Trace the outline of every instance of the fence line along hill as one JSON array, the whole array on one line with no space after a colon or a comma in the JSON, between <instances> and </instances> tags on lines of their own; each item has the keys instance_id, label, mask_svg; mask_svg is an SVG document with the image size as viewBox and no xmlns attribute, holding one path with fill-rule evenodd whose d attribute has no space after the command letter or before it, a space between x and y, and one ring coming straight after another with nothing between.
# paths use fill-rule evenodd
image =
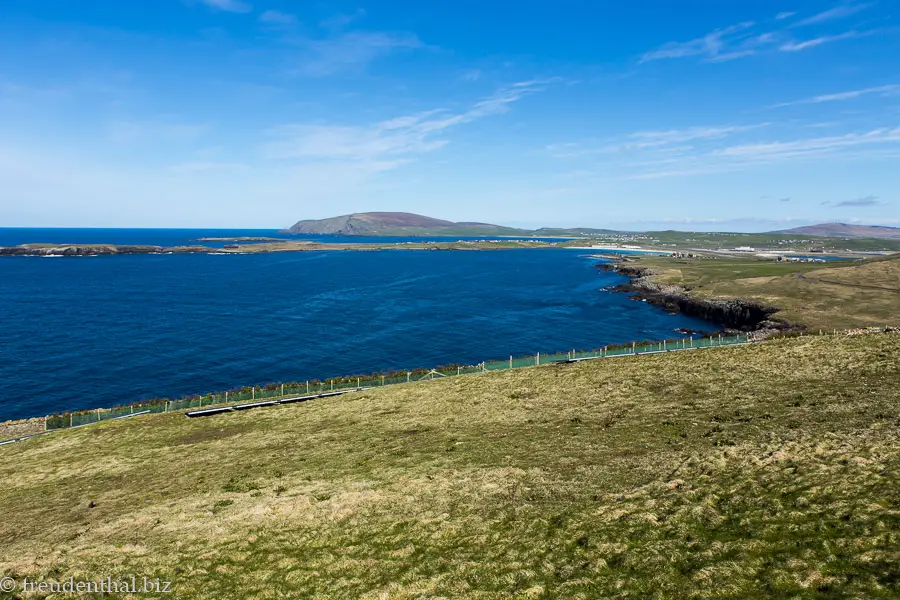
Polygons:
<instances>
[{"instance_id":1,"label":"fence line along hill","mask_svg":"<svg viewBox=\"0 0 900 600\"><path fill-rule=\"evenodd\" d=\"M492 372L371 389L334 399L195 419L171 412L65 430L0 448L0 509L0 575L61 580L141 575L171 581L176 598L277 597L357 598L666 597L675 598L896 597L900 544L900 503L899 334L805 336L707 351L677 352Z\"/></svg>"}]
</instances>

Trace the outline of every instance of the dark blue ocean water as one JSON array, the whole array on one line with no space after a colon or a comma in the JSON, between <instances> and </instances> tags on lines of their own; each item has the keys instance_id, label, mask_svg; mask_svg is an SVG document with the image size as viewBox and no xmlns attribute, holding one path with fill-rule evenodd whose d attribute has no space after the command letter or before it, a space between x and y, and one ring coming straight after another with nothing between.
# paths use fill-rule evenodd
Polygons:
<instances>
[{"instance_id":1,"label":"dark blue ocean water","mask_svg":"<svg viewBox=\"0 0 900 600\"><path fill-rule=\"evenodd\" d=\"M600 289L624 282L622 276L597 270L584 251L562 250L317 252L234 255L187 255L49 258L21 257L0 259L0 420L33 416L71 409L113 406L152 397L168 397L223 390L238 386L458 363L472 363L514 355L593 348L617 342L678 337L675 328L714 330L716 325L670 314L621 294ZM125 240L132 233L111 234L108 241ZM143 243L169 243L158 238Z\"/></svg>"}]
</instances>

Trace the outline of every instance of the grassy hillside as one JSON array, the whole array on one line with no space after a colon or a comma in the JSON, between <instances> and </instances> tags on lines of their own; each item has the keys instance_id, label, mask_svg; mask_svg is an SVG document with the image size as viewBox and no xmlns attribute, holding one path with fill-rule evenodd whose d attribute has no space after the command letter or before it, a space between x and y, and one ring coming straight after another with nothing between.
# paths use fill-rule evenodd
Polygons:
<instances>
[{"instance_id":1,"label":"grassy hillside","mask_svg":"<svg viewBox=\"0 0 900 600\"><path fill-rule=\"evenodd\" d=\"M900 334L843 338L807 337L742 347L624 358L468 376L363 392L336 399L194 420L172 413L65 431L0 448L0 575L53 579L143 575L171 580L178 598L600 598L771 598L900 597L900 420L896 409L900 400Z\"/></svg>"},{"instance_id":2,"label":"grassy hillside","mask_svg":"<svg viewBox=\"0 0 900 600\"><path fill-rule=\"evenodd\" d=\"M804 251L814 248L822 248L832 251L900 251L900 239L857 238L833 237L820 237L807 234L769 233L731 233L709 232L658 231L639 234L644 244L670 245L680 248L734 248L742 246L761 248Z\"/></svg>"},{"instance_id":3,"label":"grassy hillside","mask_svg":"<svg viewBox=\"0 0 900 600\"><path fill-rule=\"evenodd\" d=\"M776 317L814 329L826 329L892 325L900 327L900 256L848 263L781 263L751 258L721 258L696 260L653 257L639 257L633 264L654 268L659 273L658 280L689 288L692 295L714 298L740 298L756 300L782 309Z\"/></svg>"},{"instance_id":4,"label":"grassy hillside","mask_svg":"<svg viewBox=\"0 0 900 600\"><path fill-rule=\"evenodd\" d=\"M830 237L861 238L879 238L900 240L900 228L883 226L874 226L838 223L824 223L816 225L798 227L777 232L778 233L825 236Z\"/></svg>"}]
</instances>

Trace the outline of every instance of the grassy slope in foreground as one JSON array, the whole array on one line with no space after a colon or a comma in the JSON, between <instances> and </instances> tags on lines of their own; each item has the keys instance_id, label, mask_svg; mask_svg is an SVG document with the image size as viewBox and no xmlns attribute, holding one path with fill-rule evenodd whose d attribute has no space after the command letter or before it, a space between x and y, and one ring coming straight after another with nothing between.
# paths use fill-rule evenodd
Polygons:
<instances>
[{"instance_id":1,"label":"grassy slope in foreground","mask_svg":"<svg viewBox=\"0 0 900 600\"><path fill-rule=\"evenodd\" d=\"M729 257L697 260L637 256L630 265L649 267L657 271L656 280L685 287L693 295L704 298L738 298L757 301L781 309L773 316L814 330L826 330L874 326L900 326L900 256L873 259L847 264L836 261L831 264L813 263L781 263L753 258Z\"/></svg>"},{"instance_id":2,"label":"grassy slope in foreground","mask_svg":"<svg viewBox=\"0 0 900 600\"><path fill-rule=\"evenodd\" d=\"M332 400L191 420L179 414L144 417L58 433L0 449L0 574L65 579L138 574L172 580L178 598L403 598L448 597L640 598L897 597L900 556L900 421L897 417L900 334L882 334L847 338L807 337L741 347L616 359L469 376L364 392Z\"/></svg>"}]
</instances>

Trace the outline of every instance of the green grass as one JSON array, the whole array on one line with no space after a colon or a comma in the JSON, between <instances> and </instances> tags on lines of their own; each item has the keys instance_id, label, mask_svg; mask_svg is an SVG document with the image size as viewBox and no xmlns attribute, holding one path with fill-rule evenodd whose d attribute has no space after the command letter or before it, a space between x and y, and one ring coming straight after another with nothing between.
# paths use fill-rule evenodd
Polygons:
<instances>
[{"instance_id":1,"label":"green grass","mask_svg":"<svg viewBox=\"0 0 900 600\"><path fill-rule=\"evenodd\" d=\"M672 231L657 231L638 234L645 238L644 243L650 244L673 245L679 248L734 248L744 246L760 248L779 249L809 250L815 248L823 248L830 251L900 251L900 240L893 240L870 238L819 237L797 234L747 233L694 232Z\"/></svg>"},{"instance_id":2,"label":"green grass","mask_svg":"<svg viewBox=\"0 0 900 600\"><path fill-rule=\"evenodd\" d=\"M625 358L473 375L366 391L334 399L192 420L178 414L161 414L61 432L0 448L0 575L54 579L141 575L172 580L177 598L848 598L900 597L900 419L898 415L900 334L884 334L844 338L804 337L741 347Z\"/></svg>"},{"instance_id":3,"label":"green grass","mask_svg":"<svg viewBox=\"0 0 900 600\"><path fill-rule=\"evenodd\" d=\"M900 326L900 256L861 261L824 263L781 263L753 258L677 259L662 257L638 257L633 264L654 268L658 281L684 286L693 295L710 298L739 298L755 300L780 309L776 317L812 330L877 326Z\"/></svg>"}]
</instances>

